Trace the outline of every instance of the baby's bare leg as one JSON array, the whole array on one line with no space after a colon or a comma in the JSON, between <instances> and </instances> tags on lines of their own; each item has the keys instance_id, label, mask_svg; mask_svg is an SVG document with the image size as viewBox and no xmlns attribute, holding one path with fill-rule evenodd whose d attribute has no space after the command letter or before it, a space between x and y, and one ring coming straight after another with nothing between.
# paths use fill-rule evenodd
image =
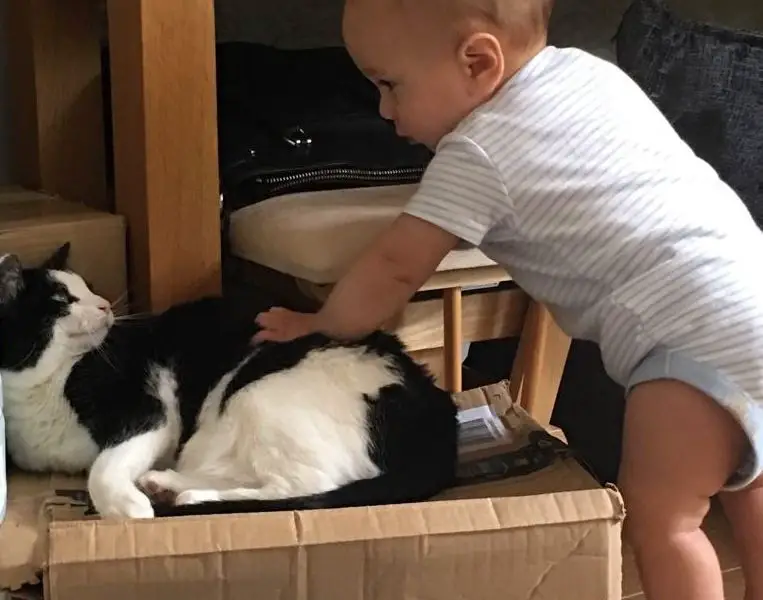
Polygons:
<instances>
[{"instance_id":1,"label":"baby's bare leg","mask_svg":"<svg viewBox=\"0 0 763 600\"><path fill-rule=\"evenodd\" d=\"M745 448L745 437L741 429L729 414L706 395L687 385L673 380L659 380L638 384L630 393L626 407L620 485L627 505L626 535L634 549L646 597L650 600L723 600L723 590L721 572L716 553L700 527L709 509L710 498L719 491L739 465Z\"/></svg>"},{"instance_id":2,"label":"baby's bare leg","mask_svg":"<svg viewBox=\"0 0 763 600\"><path fill-rule=\"evenodd\" d=\"M741 491L722 493L720 497L724 509L731 524L745 577L746 589L745 600L763 600L763 475L747 488Z\"/></svg>"}]
</instances>

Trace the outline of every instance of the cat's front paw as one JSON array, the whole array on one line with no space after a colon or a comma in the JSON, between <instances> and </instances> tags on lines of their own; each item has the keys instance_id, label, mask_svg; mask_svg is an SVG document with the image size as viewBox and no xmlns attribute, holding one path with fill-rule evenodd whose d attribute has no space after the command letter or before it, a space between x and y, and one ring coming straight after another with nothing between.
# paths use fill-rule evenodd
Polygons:
<instances>
[{"instance_id":1,"label":"cat's front paw","mask_svg":"<svg viewBox=\"0 0 763 600\"><path fill-rule=\"evenodd\" d=\"M150 519L154 517L154 511L150 499L133 486L131 488L98 490L90 492L94 507L102 518Z\"/></svg>"},{"instance_id":2,"label":"cat's front paw","mask_svg":"<svg viewBox=\"0 0 763 600\"><path fill-rule=\"evenodd\" d=\"M208 502L215 502L220 501L220 493L216 490L205 490L198 489L194 490L187 490L178 494L174 502L177 506L198 504Z\"/></svg>"}]
</instances>

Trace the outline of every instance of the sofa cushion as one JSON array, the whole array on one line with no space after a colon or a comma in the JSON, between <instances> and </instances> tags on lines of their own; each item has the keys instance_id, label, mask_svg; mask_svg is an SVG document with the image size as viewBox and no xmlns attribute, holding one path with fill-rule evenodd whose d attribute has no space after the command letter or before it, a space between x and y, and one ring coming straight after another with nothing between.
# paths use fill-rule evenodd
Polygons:
<instances>
[{"instance_id":1,"label":"sofa cushion","mask_svg":"<svg viewBox=\"0 0 763 600\"><path fill-rule=\"evenodd\" d=\"M741 197L751 211L759 226L763 226L763 130L761 123L763 88L763 35L686 19L673 12L662 0L635 0L625 15L617 39L617 63L642 87L673 125L677 132L697 154L715 168L719 174Z\"/></svg>"}]
</instances>

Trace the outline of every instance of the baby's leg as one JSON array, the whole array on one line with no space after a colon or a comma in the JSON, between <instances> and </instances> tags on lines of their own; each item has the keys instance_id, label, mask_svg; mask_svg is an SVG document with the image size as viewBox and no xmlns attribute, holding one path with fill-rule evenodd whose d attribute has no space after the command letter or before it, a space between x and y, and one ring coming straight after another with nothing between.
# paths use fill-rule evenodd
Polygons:
<instances>
[{"instance_id":1,"label":"baby's leg","mask_svg":"<svg viewBox=\"0 0 763 600\"><path fill-rule=\"evenodd\" d=\"M634 549L646 596L650 600L723 600L722 577L716 553L700 527L709 509L710 498L719 492L739 466L746 447L746 437L732 416L712 399L694 388L675 380L661 379L638 384L630 392L626 406L620 485L625 499L627 513L626 536Z\"/></svg>"},{"instance_id":2,"label":"baby's leg","mask_svg":"<svg viewBox=\"0 0 763 600\"><path fill-rule=\"evenodd\" d=\"M763 476L759 476L747 489L739 491L722 493L720 497L724 509L728 518L731 523L745 578L746 588L745 600L763 600Z\"/></svg>"}]
</instances>

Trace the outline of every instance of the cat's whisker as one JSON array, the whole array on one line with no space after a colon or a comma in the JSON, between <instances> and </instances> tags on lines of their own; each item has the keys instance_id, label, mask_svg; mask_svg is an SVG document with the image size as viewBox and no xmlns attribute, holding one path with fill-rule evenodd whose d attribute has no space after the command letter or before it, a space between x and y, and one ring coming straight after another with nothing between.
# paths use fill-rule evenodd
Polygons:
<instances>
[{"instance_id":1,"label":"cat's whisker","mask_svg":"<svg viewBox=\"0 0 763 600\"><path fill-rule=\"evenodd\" d=\"M105 363L111 367L116 373L118 370L116 366L112 361L108 354L101 348L100 347L96 347L97 352L98 352L103 359Z\"/></svg>"},{"instance_id":2,"label":"cat's whisker","mask_svg":"<svg viewBox=\"0 0 763 600\"><path fill-rule=\"evenodd\" d=\"M113 302L111 304L112 309L113 309L121 304L127 305L126 304L127 302L128 292L126 291L122 294Z\"/></svg>"},{"instance_id":3,"label":"cat's whisker","mask_svg":"<svg viewBox=\"0 0 763 600\"><path fill-rule=\"evenodd\" d=\"M96 341L91 332L87 332L88 337L90 338L93 343L93 348L101 357L107 365L109 365L116 373L118 370L115 365L111 360L108 354L101 344L96 344Z\"/></svg>"},{"instance_id":4,"label":"cat's whisker","mask_svg":"<svg viewBox=\"0 0 763 600\"><path fill-rule=\"evenodd\" d=\"M147 313L140 313L138 314L116 315L114 319L115 324L122 324L130 322L134 322L144 320L150 317L151 315Z\"/></svg>"}]
</instances>

